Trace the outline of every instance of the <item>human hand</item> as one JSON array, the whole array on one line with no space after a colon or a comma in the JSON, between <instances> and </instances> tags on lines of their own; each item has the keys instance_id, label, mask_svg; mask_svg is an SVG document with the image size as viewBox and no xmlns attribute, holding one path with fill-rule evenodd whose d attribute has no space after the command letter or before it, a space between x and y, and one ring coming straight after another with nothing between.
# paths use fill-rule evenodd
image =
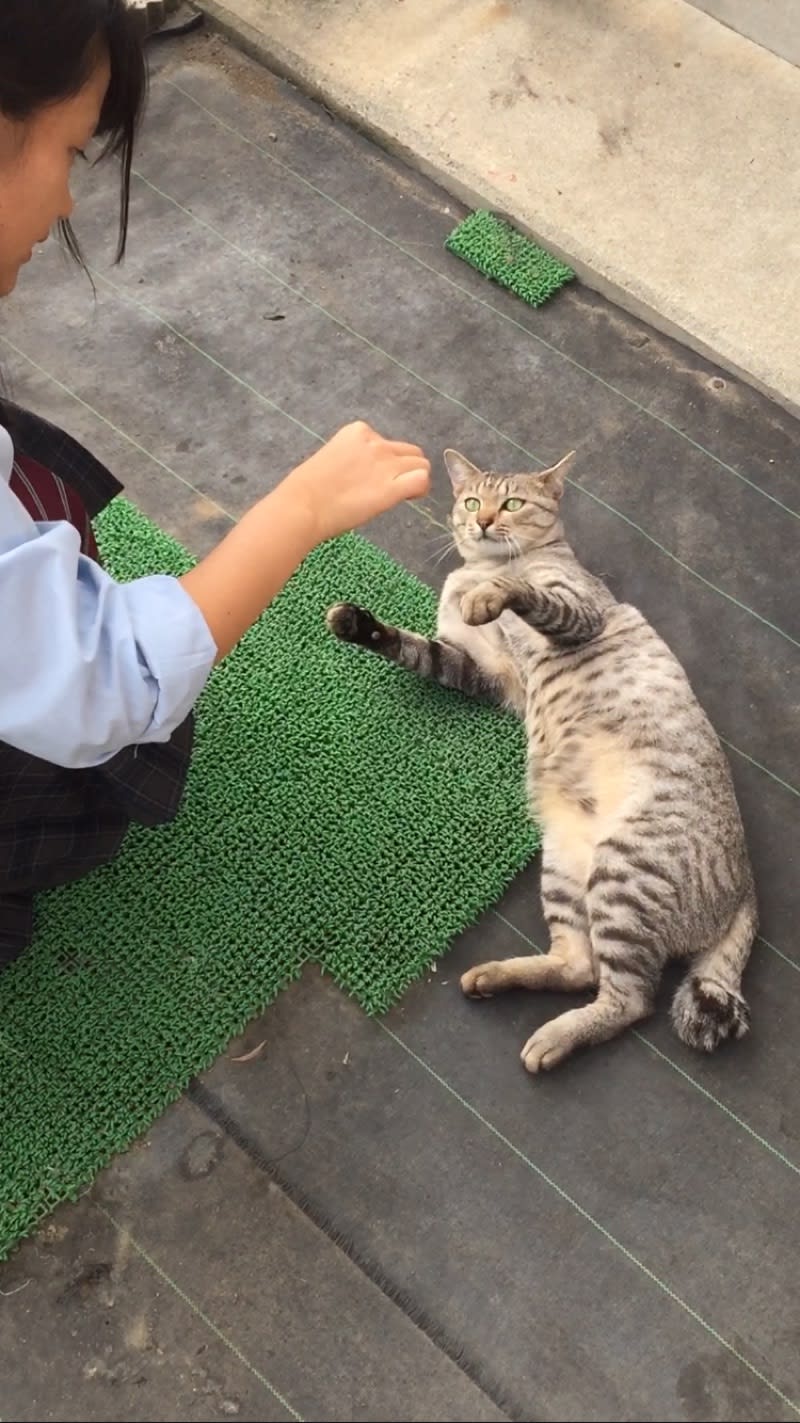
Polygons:
<instances>
[{"instance_id":1,"label":"human hand","mask_svg":"<svg viewBox=\"0 0 800 1423\"><path fill-rule=\"evenodd\" d=\"M418 446L384 438L363 421L357 421L341 428L330 440L290 474L283 483L284 491L293 495L306 507L312 523L314 543L318 543L361 525L404 500L418 498L428 492L430 480L430 463Z\"/></svg>"}]
</instances>

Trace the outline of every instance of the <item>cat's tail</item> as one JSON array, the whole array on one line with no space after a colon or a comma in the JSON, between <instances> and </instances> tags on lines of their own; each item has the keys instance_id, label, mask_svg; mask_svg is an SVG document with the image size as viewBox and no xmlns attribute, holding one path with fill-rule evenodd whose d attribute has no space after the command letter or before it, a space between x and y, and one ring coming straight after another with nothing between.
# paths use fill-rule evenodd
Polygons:
<instances>
[{"instance_id":1,"label":"cat's tail","mask_svg":"<svg viewBox=\"0 0 800 1423\"><path fill-rule=\"evenodd\" d=\"M671 1013L673 1026L680 1039L692 1048L711 1052L726 1040L743 1038L750 1025L749 1009L741 990L742 975L750 953L757 928L757 914L754 894L749 892L737 911L729 928L719 943L696 957L674 997Z\"/></svg>"}]
</instances>

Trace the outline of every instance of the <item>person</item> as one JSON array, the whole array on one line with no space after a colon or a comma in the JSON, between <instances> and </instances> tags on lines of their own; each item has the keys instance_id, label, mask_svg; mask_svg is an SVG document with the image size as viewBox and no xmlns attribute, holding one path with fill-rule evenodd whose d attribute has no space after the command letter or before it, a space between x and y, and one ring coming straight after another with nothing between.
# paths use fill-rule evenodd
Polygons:
<instances>
[{"instance_id":1,"label":"person","mask_svg":"<svg viewBox=\"0 0 800 1423\"><path fill-rule=\"evenodd\" d=\"M363 421L347 424L247 512L217 547L182 577L154 576L119 585L101 568L91 520L123 486L97 460L64 432L3 396L0 409L0 903L0 965L16 958L32 938L35 893L80 877L116 855L132 820L150 826L173 818L181 803L192 746L193 708L215 663L226 656L316 545L428 490L430 464L417 444L383 437ZM0 296L10 293L34 248L58 224L73 256L81 257L71 226L70 169L94 138L101 140L100 156L120 160L121 184L118 261L126 245L132 152L148 86L142 32L123 0L3 0L0 9Z\"/></svg>"}]
</instances>

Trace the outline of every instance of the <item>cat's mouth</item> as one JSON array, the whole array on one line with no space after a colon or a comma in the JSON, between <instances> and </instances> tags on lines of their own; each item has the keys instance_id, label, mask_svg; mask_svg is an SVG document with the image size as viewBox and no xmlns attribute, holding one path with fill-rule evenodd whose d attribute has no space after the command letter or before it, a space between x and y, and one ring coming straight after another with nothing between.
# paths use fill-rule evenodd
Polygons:
<instances>
[{"instance_id":1,"label":"cat's mouth","mask_svg":"<svg viewBox=\"0 0 800 1423\"><path fill-rule=\"evenodd\" d=\"M514 551L514 546L507 536L494 530L490 529L485 531L475 531L470 538L469 545L475 553L494 556L501 558L508 558Z\"/></svg>"},{"instance_id":2,"label":"cat's mouth","mask_svg":"<svg viewBox=\"0 0 800 1423\"><path fill-rule=\"evenodd\" d=\"M492 526L485 528L476 528L471 535L473 541L479 545L490 543L505 548L512 548L514 540L510 535Z\"/></svg>"}]
</instances>

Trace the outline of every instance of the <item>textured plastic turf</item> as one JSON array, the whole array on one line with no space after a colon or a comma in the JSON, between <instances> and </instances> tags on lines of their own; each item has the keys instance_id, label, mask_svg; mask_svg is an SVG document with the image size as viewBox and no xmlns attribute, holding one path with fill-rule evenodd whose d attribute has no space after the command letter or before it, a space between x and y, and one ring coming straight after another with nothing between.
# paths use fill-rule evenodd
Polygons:
<instances>
[{"instance_id":1,"label":"textured plastic turf","mask_svg":"<svg viewBox=\"0 0 800 1423\"><path fill-rule=\"evenodd\" d=\"M53 1206L80 1191L115 1153L125 1148L310 960L315 960L370 1013L383 1012L500 893L535 850L538 838L524 811L522 729L512 718L429 685L331 637L324 624L325 609L342 598L362 602L391 621L429 631L435 616L435 594L361 536L350 535L318 548L228 660L214 673L199 705L195 757L182 813L168 828L131 831L118 861L83 881L40 898L36 944L0 976L0 1258ZM97 523L104 561L119 578L189 568L192 558L125 500L115 500Z\"/></svg>"},{"instance_id":2,"label":"textured plastic turf","mask_svg":"<svg viewBox=\"0 0 800 1423\"><path fill-rule=\"evenodd\" d=\"M534 307L541 305L575 275L572 269L514 229L509 222L488 211L480 210L469 214L446 239L445 248Z\"/></svg>"}]
</instances>

